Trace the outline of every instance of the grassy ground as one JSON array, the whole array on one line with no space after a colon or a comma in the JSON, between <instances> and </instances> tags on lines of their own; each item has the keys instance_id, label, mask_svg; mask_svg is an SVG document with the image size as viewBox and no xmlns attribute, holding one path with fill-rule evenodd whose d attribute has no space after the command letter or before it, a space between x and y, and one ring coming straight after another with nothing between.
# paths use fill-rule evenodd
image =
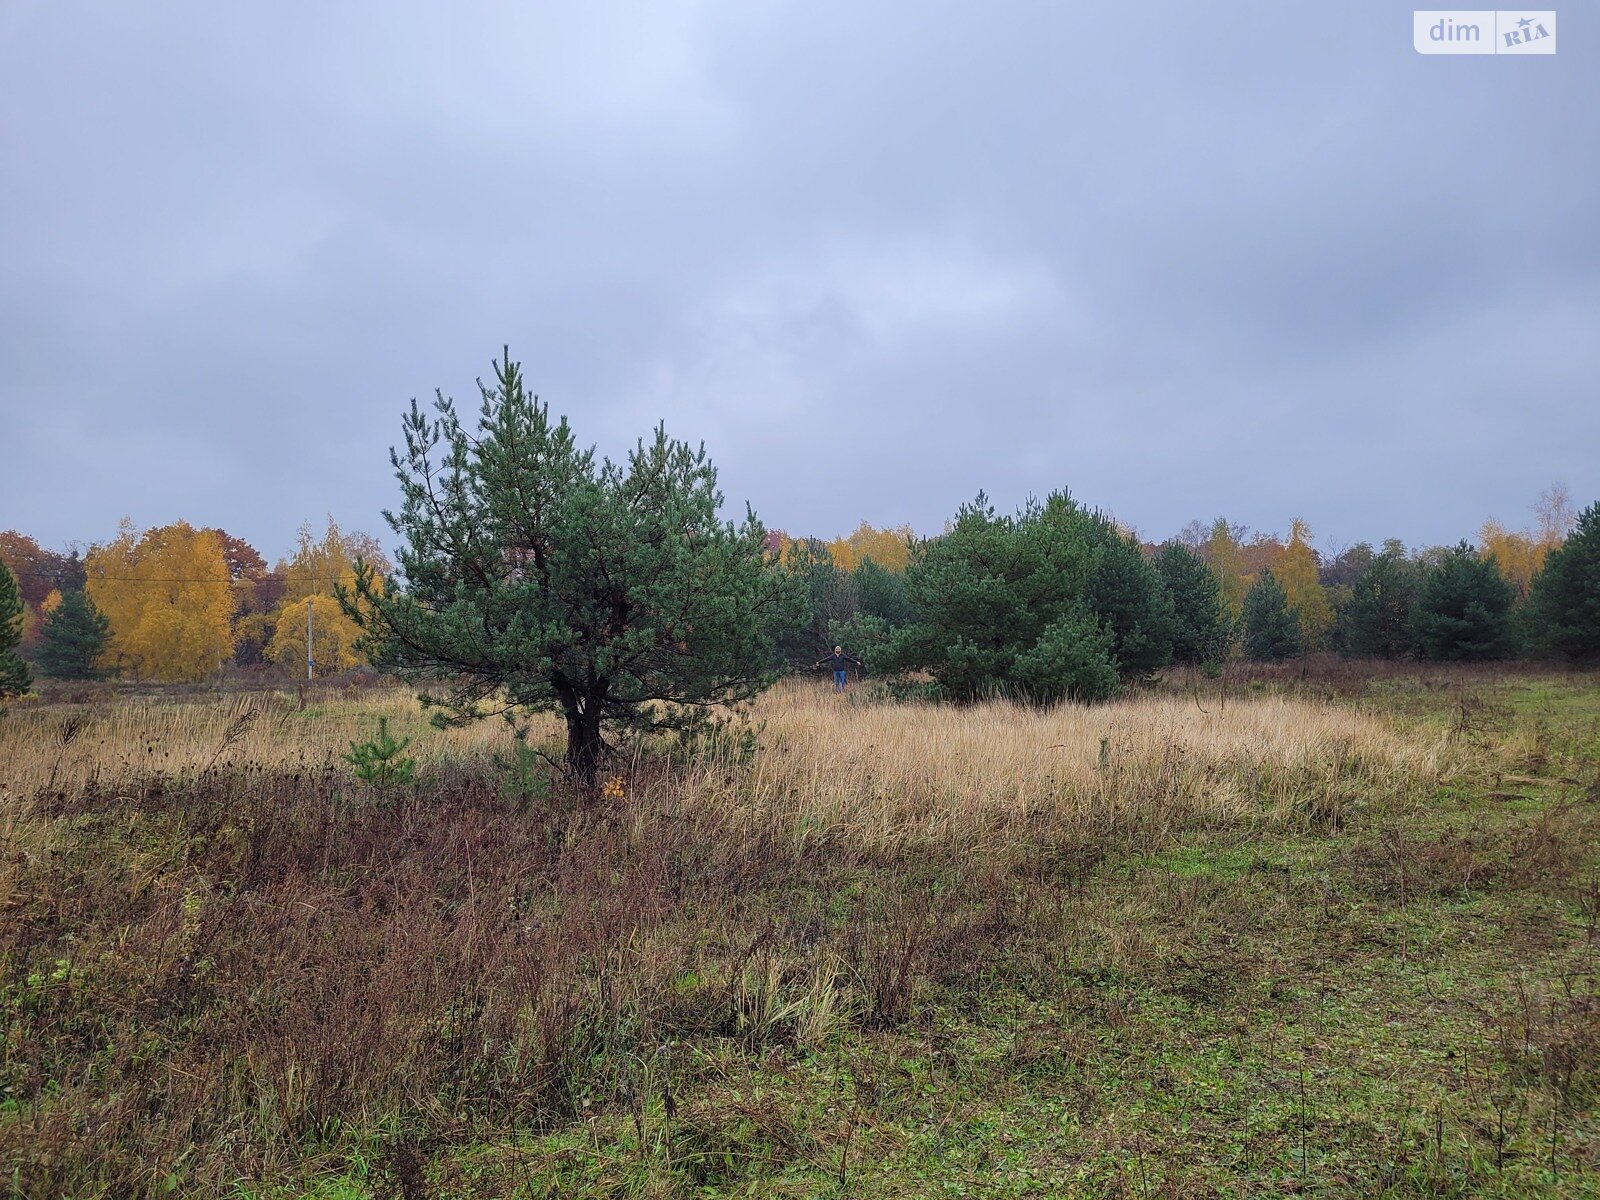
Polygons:
<instances>
[{"instance_id":1,"label":"grassy ground","mask_svg":"<svg viewBox=\"0 0 1600 1200\"><path fill-rule=\"evenodd\" d=\"M1600 682L1589 676L1445 672L1302 676L1287 671L1165 690L1095 709L930 708L786 686L756 706L748 738L633 749L606 799L585 803L512 763L506 731L429 732L403 696L190 698L18 709L0 723L0 1180L22 1196L229 1195L243 1197L841 1196L1600 1195ZM418 782L384 792L353 781L336 756L382 716L417 740Z\"/></svg>"}]
</instances>

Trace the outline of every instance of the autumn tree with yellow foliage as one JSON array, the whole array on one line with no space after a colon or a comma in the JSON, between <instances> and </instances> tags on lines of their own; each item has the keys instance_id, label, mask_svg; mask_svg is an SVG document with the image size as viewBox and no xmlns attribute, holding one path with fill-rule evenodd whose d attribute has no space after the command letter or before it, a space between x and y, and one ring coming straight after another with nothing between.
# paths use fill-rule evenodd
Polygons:
<instances>
[{"instance_id":1,"label":"autumn tree with yellow foliage","mask_svg":"<svg viewBox=\"0 0 1600 1200\"><path fill-rule=\"evenodd\" d=\"M330 517L325 533L318 539L308 522L300 528L295 555L278 563L275 573L284 580L284 600L275 617L268 656L281 667L296 673L303 669L306 659L306 624L308 603L311 611L313 663L316 674L329 674L359 665L364 661L354 648L361 630L344 612L336 599L336 587L353 592L357 558L373 566L378 575L374 586L381 588L381 580L391 569L377 541L360 532L344 533Z\"/></svg>"},{"instance_id":2,"label":"autumn tree with yellow foliage","mask_svg":"<svg viewBox=\"0 0 1600 1200\"><path fill-rule=\"evenodd\" d=\"M1335 618L1333 607L1325 589L1319 580L1317 558L1310 545L1311 531L1305 520L1295 518L1291 526L1291 535L1272 569L1275 578L1284 591L1289 605L1298 617L1302 636L1308 648L1314 650L1325 649Z\"/></svg>"},{"instance_id":3,"label":"autumn tree with yellow foliage","mask_svg":"<svg viewBox=\"0 0 1600 1200\"><path fill-rule=\"evenodd\" d=\"M1534 506L1535 524L1531 530L1512 531L1494 519L1486 520L1480 531L1479 553L1482 559L1494 559L1502 575L1515 589L1519 601L1527 598L1534 579L1543 568L1549 553L1562 545L1577 518L1565 485L1557 483L1544 491Z\"/></svg>"},{"instance_id":4,"label":"autumn tree with yellow foliage","mask_svg":"<svg viewBox=\"0 0 1600 1200\"><path fill-rule=\"evenodd\" d=\"M278 613L268 651L269 657L280 667L293 673L305 670L306 649L307 605L311 608L313 672L319 676L333 674L359 665L364 661L354 647L360 631L344 614L337 600L320 594L314 594L282 607Z\"/></svg>"},{"instance_id":5,"label":"autumn tree with yellow foliage","mask_svg":"<svg viewBox=\"0 0 1600 1200\"><path fill-rule=\"evenodd\" d=\"M1242 527L1233 526L1224 518L1219 516L1213 523L1203 545L1203 557L1218 579L1221 601L1226 612L1232 620L1237 621L1241 615L1244 598L1253 580L1245 561L1242 539L1245 531Z\"/></svg>"},{"instance_id":6,"label":"autumn tree with yellow foliage","mask_svg":"<svg viewBox=\"0 0 1600 1200\"><path fill-rule=\"evenodd\" d=\"M848 538L838 538L826 545L836 567L853 572L868 558L884 569L893 572L903 571L909 562L910 546L915 536L909 526L879 529L864 520Z\"/></svg>"},{"instance_id":7,"label":"autumn tree with yellow foliage","mask_svg":"<svg viewBox=\"0 0 1600 1200\"><path fill-rule=\"evenodd\" d=\"M274 572L284 578L283 602L292 603L312 594L333 597L336 585L345 586L353 579L355 559L361 558L383 576L390 574L391 567L379 544L369 535L359 532L344 533L330 516L325 534L318 538L309 523L303 524L298 533L296 551L287 559L280 559Z\"/></svg>"},{"instance_id":8,"label":"autumn tree with yellow foliage","mask_svg":"<svg viewBox=\"0 0 1600 1200\"><path fill-rule=\"evenodd\" d=\"M903 572L909 563L910 549L916 536L910 525L878 528L863 520L852 534L825 542L815 538L795 538L780 530L770 534L773 551L780 564L791 567L812 557L820 550L825 551L832 565L842 571L855 572L867 558L886 571Z\"/></svg>"},{"instance_id":9,"label":"autumn tree with yellow foliage","mask_svg":"<svg viewBox=\"0 0 1600 1200\"><path fill-rule=\"evenodd\" d=\"M111 631L101 666L138 679L173 682L201 680L219 669L231 658L234 593L221 542L214 531L197 529L184 522L149 529L142 534L125 518L114 541L92 547L85 562L86 591L92 604L108 619Z\"/></svg>"}]
</instances>

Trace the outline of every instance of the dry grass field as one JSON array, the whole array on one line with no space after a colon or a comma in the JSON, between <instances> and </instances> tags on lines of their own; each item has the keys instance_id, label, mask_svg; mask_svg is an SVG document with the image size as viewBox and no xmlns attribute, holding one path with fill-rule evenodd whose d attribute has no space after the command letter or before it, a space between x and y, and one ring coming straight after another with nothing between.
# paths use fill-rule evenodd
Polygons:
<instances>
[{"instance_id":1,"label":"dry grass field","mask_svg":"<svg viewBox=\"0 0 1600 1200\"><path fill-rule=\"evenodd\" d=\"M14 708L0 723L0 1178L17 1196L486 1197L602 1196L1595 1195L1600 1089L1600 689L1591 677L1393 674L1359 684L1283 678L1144 692L1102 707L931 706L792 682L770 692L724 735L623 747L602 798L576 797L498 723L441 733L404 691L103 697ZM383 787L357 780L341 756L382 718L417 762L414 781Z\"/></svg>"},{"instance_id":2,"label":"dry grass field","mask_svg":"<svg viewBox=\"0 0 1600 1200\"><path fill-rule=\"evenodd\" d=\"M731 821L789 825L796 832L823 829L875 850L964 837L978 854L994 850L988 830L1005 840L1033 822L1058 823L1261 825L1280 827L1344 796L1427 786L1469 765L1443 730L1425 738L1357 710L1274 694L1203 705L1181 696L1148 696L1100 706L1029 710L1004 702L962 708L876 703L790 682L753 703L741 726L757 729L763 752L732 777L720 761L661 777L646 769L652 792L669 791L679 803L713 805ZM240 766L273 772L334 768L353 741L369 738L379 716L414 743L406 751L422 765L467 764L511 753L512 736L500 721L443 731L429 727L411 693L388 688L316 698L304 708L288 693L246 692L223 698L150 699L23 708L0 725L0 794L10 812L42 789L72 791L159 772L180 781ZM650 746L618 759L613 770L629 780L653 758ZM558 751L560 727L552 718L534 722L533 741Z\"/></svg>"}]
</instances>

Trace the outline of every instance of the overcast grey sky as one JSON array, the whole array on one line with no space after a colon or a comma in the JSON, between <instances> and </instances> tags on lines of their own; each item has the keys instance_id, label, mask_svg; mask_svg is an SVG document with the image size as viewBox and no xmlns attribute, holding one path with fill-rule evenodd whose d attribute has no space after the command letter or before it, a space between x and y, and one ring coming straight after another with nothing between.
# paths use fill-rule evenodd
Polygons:
<instances>
[{"instance_id":1,"label":"overcast grey sky","mask_svg":"<svg viewBox=\"0 0 1600 1200\"><path fill-rule=\"evenodd\" d=\"M684 2L92 3L0 0L0 519L54 546L109 538L119 518L221 525L276 557L306 517L385 534L378 511L396 501L387 456L407 400L439 388L467 400L504 342L582 439L616 455L655 423L709 448L729 499L794 532L845 533L862 518L931 531L981 487L1005 507L1063 485L1156 538L1217 513L1269 530L1303 514L1324 547L1390 535L1425 544L1471 536L1487 515L1519 524L1542 487L1564 479L1581 505L1600 497L1600 25L1592 2L1561 9L1556 57L1420 57L1411 46L1411 10L1391 3L1082 6L1057 3Z\"/></svg>"}]
</instances>

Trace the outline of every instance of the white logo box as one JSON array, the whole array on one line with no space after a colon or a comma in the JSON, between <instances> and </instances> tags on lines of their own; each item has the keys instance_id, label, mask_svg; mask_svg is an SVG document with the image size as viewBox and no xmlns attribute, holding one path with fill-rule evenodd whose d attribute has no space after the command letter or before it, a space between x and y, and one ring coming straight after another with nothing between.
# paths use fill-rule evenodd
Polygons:
<instances>
[{"instance_id":1,"label":"white logo box","mask_svg":"<svg viewBox=\"0 0 1600 1200\"><path fill-rule=\"evenodd\" d=\"M1556 54L1556 10L1414 10L1414 49L1420 54Z\"/></svg>"}]
</instances>

